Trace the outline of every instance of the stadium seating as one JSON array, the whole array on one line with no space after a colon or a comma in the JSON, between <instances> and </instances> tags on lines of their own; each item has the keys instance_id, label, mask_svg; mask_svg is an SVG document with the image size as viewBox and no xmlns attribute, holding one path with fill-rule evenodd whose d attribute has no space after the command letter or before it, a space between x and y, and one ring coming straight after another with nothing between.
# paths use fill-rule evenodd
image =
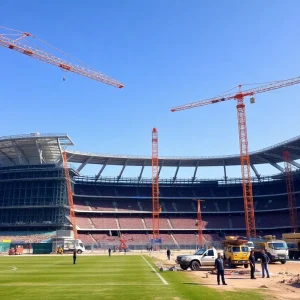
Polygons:
<instances>
[{"instance_id":1,"label":"stadium seating","mask_svg":"<svg viewBox=\"0 0 300 300\"><path fill-rule=\"evenodd\" d=\"M144 227L142 223L142 219L141 218L137 218L128 216L126 217L118 217L118 219L120 226L121 229L144 229Z\"/></svg>"},{"instance_id":2,"label":"stadium seating","mask_svg":"<svg viewBox=\"0 0 300 300\"><path fill-rule=\"evenodd\" d=\"M114 217L106 217L100 216L102 217L92 217L90 218L92 223L93 224L95 229L118 229L117 222L116 218Z\"/></svg>"}]
</instances>

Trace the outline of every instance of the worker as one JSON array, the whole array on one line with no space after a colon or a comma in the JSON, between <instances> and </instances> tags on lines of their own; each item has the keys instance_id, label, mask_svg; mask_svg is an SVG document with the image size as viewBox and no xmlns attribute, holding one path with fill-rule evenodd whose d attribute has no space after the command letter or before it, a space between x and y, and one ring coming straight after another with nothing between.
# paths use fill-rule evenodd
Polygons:
<instances>
[{"instance_id":1,"label":"worker","mask_svg":"<svg viewBox=\"0 0 300 300\"><path fill-rule=\"evenodd\" d=\"M171 253L170 249L167 249L167 257L169 261L170 259Z\"/></svg>"},{"instance_id":2,"label":"worker","mask_svg":"<svg viewBox=\"0 0 300 300\"><path fill-rule=\"evenodd\" d=\"M265 271L267 275L267 278L270 278L269 274L268 265L268 264L270 260L267 254L266 254L264 249L262 250L261 251L261 255L262 253L261 260L262 276L263 279L265 276Z\"/></svg>"},{"instance_id":3,"label":"worker","mask_svg":"<svg viewBox=\"0 0 300 300\"><path fill-rule=\"evenodd\" d=\"M251 275L251 279L256 279L254 274L255 272L255 263L254 250L252 250L250 251L249 260L250 265L251 273L250 271Z\"/></svg>"},{"instance_id":4,"label":"worker","mask_svg":"<svg viewBox=\"0 0 300 300\"><path fill-rule=\"evenodd\" d=\"M109 258L111 255L111 248L109 248L108 250Z\"/></svg>"},{"instance_id":5,"label":"worker","mask_svg":"<svg viewBox=\"0 0 300 300\"><path fill-rule=\"evenodd\" d=\"M77 254L76 249L74 249L73 254L73 264L76 264L76 260Z\"/></svg>"},{"instance_id":6,"label":"worker","mask_svg":"<svg viewBox=\"0 0 300 300\"><path fill-rule=\"evenodd\" d=\"M227 285L226 281L225 283L224 272L224 261L221 255L221 253L218 253L218 256L215 260L215 267L217 271L217 281L219 286L220 284L220 278L221 276L222 280L223 285Z\"/></svg>"}]
</instances>

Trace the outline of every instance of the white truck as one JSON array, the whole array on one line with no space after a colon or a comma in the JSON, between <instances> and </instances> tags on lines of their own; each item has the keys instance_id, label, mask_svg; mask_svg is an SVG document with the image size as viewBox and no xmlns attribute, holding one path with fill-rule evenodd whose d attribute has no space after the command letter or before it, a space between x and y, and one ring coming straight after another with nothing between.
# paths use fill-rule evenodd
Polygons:
<instances>
[{"instance_id":1,"label":"white truck","mask_svg":"<svg viewBox=\"0 0 300 300\"><path fill-rule=\"evenodd\" d=\"M83 252L85 251L85 247L81 240L77 239L69 238L54 238L53 240L52 238L53 246L53 251L55 251L55 253L60 246L62 248L64 253L73 252L75 249L78 254L84 253Z\"/></svg>"},{"instance_id":2,"label":"white truck","mask_svg":"<svg viewBox=\"0 0 300 300\"><path fill-rule=\"evenodd\" d=\"M189 267L194 271L200 270L201 265L202 266L214 266L215 264L215 260L217 256L218 251L214 248L204 249L206 248L200 248L195 254L191 255L181 255L177 256L176 261L180 266L182 270L187 270ZM223 252L222 250L221 253Z\"/></svg>"}]
</instances>

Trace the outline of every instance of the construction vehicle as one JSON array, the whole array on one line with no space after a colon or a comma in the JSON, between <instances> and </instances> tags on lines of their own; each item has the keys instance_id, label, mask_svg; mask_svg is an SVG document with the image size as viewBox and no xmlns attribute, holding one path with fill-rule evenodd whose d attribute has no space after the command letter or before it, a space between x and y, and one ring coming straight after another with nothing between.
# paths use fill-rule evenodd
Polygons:
<instances>
[{"instance_id":1,"label":"construction vehicle","mask_svg":"<svg viewBox=\"0 0 300 300\"><path fill-rule=\"evenodd\" d=\"M82 241L78 239L68 238L54 238L52 239L53 245L53 252L55 252L58 254L68 253L72 252L72 254L75 249L78 254L84 253L83 252L85 251L85 247L82 242Z\"/></svg>"},{"instance_id":2,"label":"construction vehicle","mask_svg":"<svg viewBox=\"0 0 300 300\"><path fill-rule=\"evenodd\" d=\"M191 255L183 255L177 256L176 261L180 266L182 270L187 270L190 266L191 270L196 271L200 270L201 265L202 266L214 266L215 264L215 260L217 257L217 250L214 248L207 249L205 248L200 248L195 254Z\"/></svg>"},{"instance_id":3,"label":"construction vehicle","mask_svg":"<svg viewBox=\"0 0 300 300\"><path fill-rule=\"evenodd\" d=\"M250 250L247 244L249 240L239 239L233 236L227 236L226 235L225 240L222 241L224 254L224 259L227 263L230 268L233 268L237 266L243 266L248 269L249 263Z\"/></svg>"},{"instance_id":4,"label":"construction vehicle","mask_svg":"<svg viewBox=\"0 0 300 300\"><path fill-rule=\"evenodd\" d=\"M288 233L286 234L282 234L282 236L283 240L287 243L288 247L288 253L289 259L299 259L300 257L300 233Z\"/></svg>"},{"instance_id":5,"label":"construction vehicle","mask_svg":"<svg viewBox=\"0 0 300 300\"><path fill-rule=\"evenodd\" d=\"M284 240L280 240L276 239L276 237L271 235L267 235L262 238L263 239L253 240L254 246L254 252L255 260L261 259L262 255L261 250L265 250L265 252L268 256L270 260L270 262L275 262L279 261L283 264L285 264L287 259L289 258L288 255L288 248L286 243Z\"/></svg>"}]
</instances>

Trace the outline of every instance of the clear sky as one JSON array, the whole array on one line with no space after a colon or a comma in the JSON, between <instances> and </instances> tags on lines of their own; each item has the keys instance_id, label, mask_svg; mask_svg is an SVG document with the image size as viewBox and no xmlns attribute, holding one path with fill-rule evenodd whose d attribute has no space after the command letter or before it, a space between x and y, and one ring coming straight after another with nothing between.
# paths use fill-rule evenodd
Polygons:
<instances>
[{"instance_id":1,"label":"clear sky","mask_svg":"<svg viewBox=\"0 0 300 300\"><path fill-rule=\"evenodd\" d=\"M39 1L39 0L0 1L0 25L29 32L123 83L125 87L120 90L74 74L66 74L57 68L0 47L1 101L1 135L10 135L33 132L50 133L68 133L76 145L74 149L81 151L118 154L151 155L151 132L154 125L159 130L159 154L165 156L204 156L239 153L235 100L177 113L170 113L171 107L215 96L239 84L271 81L300 76L300 54L300 0L254 0L250 1L230 0L226 1L138 0ZM246 98L249 141L249 150L257 150L299 135L299 99L300 85L258 95L256 104L251 106ZM198 177L219 177L220 173L215 173L212 169L198 171ZM261 172L277 173L275 169L264 168ZM239 170L232 172L231 176L239 176ZM181 170L179 176L185 174L185 170Z\"/></svg>"}]
</instances>

